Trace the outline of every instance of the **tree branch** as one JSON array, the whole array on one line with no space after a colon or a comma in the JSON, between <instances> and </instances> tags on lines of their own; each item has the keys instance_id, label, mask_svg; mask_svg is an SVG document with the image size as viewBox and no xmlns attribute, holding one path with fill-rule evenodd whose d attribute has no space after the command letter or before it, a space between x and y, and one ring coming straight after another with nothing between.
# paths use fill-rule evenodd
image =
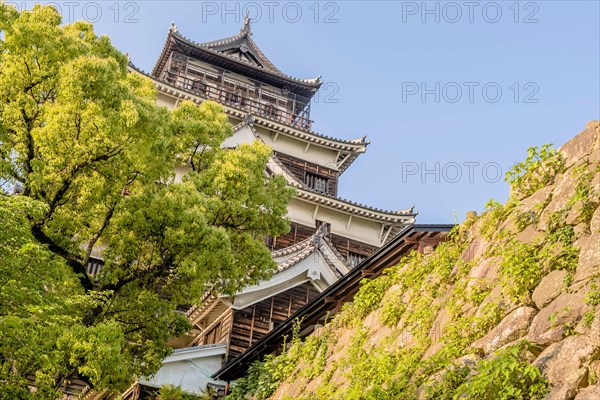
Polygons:
<instances>
[{"instance_id":1,"label":"tree branch","mask_svg":"<svg viewBox=\"0 0 600 400\"><path fill-rule=\"evenodd\" d=\"M108 225L114 213L116 207L117 201L115 201L113 205L110 206L106 215L100 228L94 235L88 244L87 247L85 256L83 260L83 265L87 265L91 256L91 254L96 243Z\"/></svg>"},{"instance_id":2,"label":"tree branch","mask_svg":"<svg viewBox=\"0 0 600 400\"><path fill-rule=\"evenodd\" d=\"M32 127L32 121L24 109L21 109L21 113L23 117L24 121L26 125L26 132L25 136L27 141L26 145L27 149L27 155L25 161L25 172L27 177L32 171L31 162L35 157L35 148L33 138L31 134ZM25 184L24 195L29 196L31 189L29 185Z\"/></svg>"},{"instance_id":3,"label":"tree branch","mask_svg":"<svg viewBox=\"0 0 600 400\"><path fill-rule=\"evenodd\" d=\"M63 183L49 203L49 210L44 219L45 220L49 218L55 211L60 201L61 201L80 171L91 164L101 161L105 161L116 156L122 152L119 145L111 150L103 154L97 156L74 167L70 175L61 182Z\"/></svg>"},{"instance_id":4,"label":"tree branch","mask_svg":"<svg viewBox=\"0 0 600 400\"><path fill-rule=\"evenodd\" d=\"M40 224L34 224L31 229L32 234L39 242L48 246L48 249L57 255L63 258L71 268L73 272L77 274L81 284L85 290L87 292L93 289L93 283L86 271L86 264L84 264L70 253L70 252L58 245L44 233Z\"/></svg>"}]
</instances>

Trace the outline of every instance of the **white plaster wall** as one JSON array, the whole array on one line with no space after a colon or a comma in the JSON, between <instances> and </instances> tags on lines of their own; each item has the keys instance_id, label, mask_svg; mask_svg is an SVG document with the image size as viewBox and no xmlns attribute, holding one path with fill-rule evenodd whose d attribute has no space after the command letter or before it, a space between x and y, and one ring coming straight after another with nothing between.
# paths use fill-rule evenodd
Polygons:
<instances>
[{"instance_id":1,"label":"white plaster wall","mask_svg":"<svg viewBox=\"0 0 600 400\"><path fill-rule=\"evenodd\" d=\"M255 136L251 131L249 127L245 126L231 136L225 139L221 146L223 148L228 148L235 147L240 144L244 143L249 144L257 140Z\"/></svg>"},{"instance_id":2,"label":"white plaster wall","mask_svg":"<svg viewBox=\"0 0 600 400\"><path fill-rule=\"evenodd\" d=\"M382 223L368 220L354 215L348 229L347 228L350 214L344 213L338 210L319 205L315 219L315 210L317 205L294 197L288 206L288 217L291 221L308 226L315 226L317 220L324 221L331 224L331 232L346 237L366 243L375 246L381 246L380 236Z\"/></svg>"},{"instance_id":3,"label":"white plaster wall","mask_svg":"<svg viewBox=\"0 0 600 400\"><path fill-rule=\"evenodd\" d=\"M316 219L326 221L331 224L331 232L346 237L370 244L376 246L380 246L379 236L381 228L381 223L370 221L354 215L348 229L347 228L350 215L341 212L337 210L325 207L321 205L318 210Z\"/></svg>"},{"instance_id":4,"label":"white plaster wall","mask_svg":"<svg viewBox=\"0 0 600 400\"><path fill-rule=\"evenodd\" d=\"M258 134L265 143L270 146L276 151L312 162L333 169L337 169L335 163L338 152L334 150L314 144L310 144L306 150L307 142L302 140L291 137L283 133L279 133L275 140L276 132L255 125Z\"/></svg>"},{"instance_id":5,"label":"white plaster wall","mask_svg":"<svg viewBox=\"0 0 600 400\"><path fill-rule=\"evenodd\" d=\"M167 107L167 109L171 110L175 107L176 101L176 99L174 98L159 92L157 95L157 100L156 100L158 105L161 106Z\"/></svg>"},{"instance_id":6,"label":"white plaster wall","mask_svg":"<svg viewBox=\"0 0 600 400\"><path fill-rule=\"evenodd\" d=\"M180 182L182 181L182 177L188 173L191 169L191 167L187 166L176 166L175 169L175 182Z\"/></svg>"},{"instance_id":7,"label":"white plaster wall","mask_svg":"<svg viewBox=\"0 0 600 400\"><path fill-rule=\"evenodd\" d=\"M222 363L222 354L205 356L191 359L165 363L161 368L151 379L145 380L140 380L140 384L146 384L153 387L159 387L168 384L179 386L185 391L189 393L202 394L204 393L209 382L217 382L209 376L221 369Z\"/></svg>"},{"instance_id":8,"label":"white plaster wall","mask_svg":"<svg viewBox=\"0 0 600 400\"><path fill-rule=\"evenodd\" d=\"M293 198L290 202L288 206L288 212L287 216L291 221L307 226L315 226L315 219L313 218L315 209L315 204L304 201L297 198Z\"/></svg>"},{"instance_id":9,"label":"white plaster wall","mask_svg":"<svg viewBox=\"0 0 600 400\"><path fill-rule=\"evenodd\" d=\"M349 229L347 230L349 214L320 205L315 218L315 204L295 198L290 203L288 207L288 217L294 222L309 226L315 226L315 219L331 223L331 232L375 246L381 246L380 236L381 232L381 223L353 216ZM321 165L334 168L337 157L337 151L313 144L306 148L307 142L279 133L275 142L273 141L277 132L255 125L255 129L263 141L277 151ZM224 145L228 147L241 143L248 143L254 140L254 136L247 128L243 128L225 141ZM176 99L159 92L157 99L157 103L170 109L176 104ZM181 177L188 171L189 167L176 167L176 181L181 181ZM232 120L233 124L238 120Z\"/></svg>"}]
</instances>

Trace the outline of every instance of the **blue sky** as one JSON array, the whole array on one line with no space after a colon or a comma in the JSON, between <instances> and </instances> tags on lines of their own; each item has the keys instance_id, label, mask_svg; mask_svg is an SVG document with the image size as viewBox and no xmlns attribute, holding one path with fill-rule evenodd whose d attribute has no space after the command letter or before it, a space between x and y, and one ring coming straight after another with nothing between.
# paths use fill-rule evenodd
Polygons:
<instances>
[{"instance_id":1,"label":"blue sky","mask_svg":"<svg viewBox=\"0 0 600 400\"><path fill-rule=\"evenodd\" d=\"M446 223L464 219L465 211L482 209L488 199L506 200L509 188L500 177L512 164L525 158L527 147L547 143L562 144L584 128L588 121L600 118L600 10L598 1L399 2L355 1L333 2L281 2L277 1L231 2L212 1L58 2L66 21L85 18L94 22L98 33L109 35L120 50L129 54L135 65L150 71L163 45L171 20L185 37L202 42L238 33L245 11L258 20L253 23L254 39L273 63L288 74L302 79L321 75L324 82L318 101L311 105L314 131L347 140L365 135L371 143L367 151L342 175L339 194L344 198L391 210L415 206L419 223Z\"/></svg>"}]
</instances>

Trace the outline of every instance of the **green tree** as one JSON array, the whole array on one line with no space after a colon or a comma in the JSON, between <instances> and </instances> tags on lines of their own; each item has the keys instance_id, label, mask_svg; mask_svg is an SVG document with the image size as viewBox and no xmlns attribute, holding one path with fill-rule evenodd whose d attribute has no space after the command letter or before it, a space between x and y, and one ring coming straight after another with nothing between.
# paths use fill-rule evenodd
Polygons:
<instances>
[{"instance_id":1,"label":"green tree","mask_svg":"<svg viewBox=\"0 0 600 400\"><path fill-rule=\"evenodd\" d=\"M76 374L95 388L122 389L136 376L153 374L169 351L165 341L190 329L187 320L175 311L177 305L196 303L207 290L230 294L269 276L276 266L263 242L264 236L287 232L286 206L293 193L281 177L270 178L264 173L271 151L262 142L233 149L220 149L220 145L232 130L222 109L217 103L183 103L172 113L156 105L154 85L146 78L127 71L127 59L112 46L108 38L95 35L90 24L79 22L63 25L55 8L37 6L30 12L20 12L0 2L0 185L0 325L0 398L56 398L61 386ZM85 272L92 253L100 249L105 263L100 274L93 277ZM186 174L176 180L175 166ZM33 379L37 392L27 389Z\"/></svg>"}]
</instances>

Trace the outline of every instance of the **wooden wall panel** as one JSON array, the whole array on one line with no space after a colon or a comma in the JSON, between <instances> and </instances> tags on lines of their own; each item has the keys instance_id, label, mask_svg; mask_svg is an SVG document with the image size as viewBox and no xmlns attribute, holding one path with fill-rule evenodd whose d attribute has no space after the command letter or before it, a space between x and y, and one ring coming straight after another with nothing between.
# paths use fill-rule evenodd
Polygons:
<instances>
[{"instance_id":1,"label":"wooden wall panel","mask_svg":"<svg viewBox=\"0 0 600 400\"><path fill-rule=\"evenodd\" d=\"M352 255L364 258L372 254L378 247L370 245L335 234L329 233L327 237L334 247L339 251L341 255L347 259ZM316 228L302 225L291 222L291 229L289 233L278 237L274 239L270 238L267 244L271 250L279 250L293 245L310 237L316 232Z\"/></svg>"},{"instance_id":2,"label":"wooden wall panel","mask_svg":"<svg viewBox=\"0 0 600 400\"><path fill-rule=\"evenodd\" d=\"M273 250L279 250L290 246L306 239L313 235L316 232L316 228L312 227L309 227L292 222L290 228L290 232L287 234L278 237L273 240L271 246L268 246Z\"/></svg>"},{"instance_id":3,"label":"wooden wall panel","mask_svg":"<svg viewBox=\"0 0 600 400\"><path fill-rule=\"evenodd\" d=\"M334 234L330 234L329 239L335 247L344 257L348 257L348 253L352 253L366 256L370 255L378 248L355 240L349 239L339 235Z\"/></svg>"},{"instance_id":4,"label":"wooden wall panel","mask_svg":"<svg viewBox=\"0 0 600 400\"><path fill-rule=\"evenodd\" d=\"M307 181L307 173L313 174L327 179L328 183L326 193L332 196L337 196L338 177L338 173L336 170L318 165L280 152L273 152L280 162L285 165L291 173L295 175L299 180L306 183Z\"/></svg>"},{"instance_id":5,"label":"wooden wall panel","mask_svg":"<svg viewBox=\"0 0 600 400\"><path fill-rule=\"evenodd\" d=\"M228 360L234 358L260 339L307 303L316 297L319 293L313 285L307 282L250 306L241 310L234 310L232 323L231 334L229 341L229 348L227 356Z\"/></svg>"}]
</instances>

